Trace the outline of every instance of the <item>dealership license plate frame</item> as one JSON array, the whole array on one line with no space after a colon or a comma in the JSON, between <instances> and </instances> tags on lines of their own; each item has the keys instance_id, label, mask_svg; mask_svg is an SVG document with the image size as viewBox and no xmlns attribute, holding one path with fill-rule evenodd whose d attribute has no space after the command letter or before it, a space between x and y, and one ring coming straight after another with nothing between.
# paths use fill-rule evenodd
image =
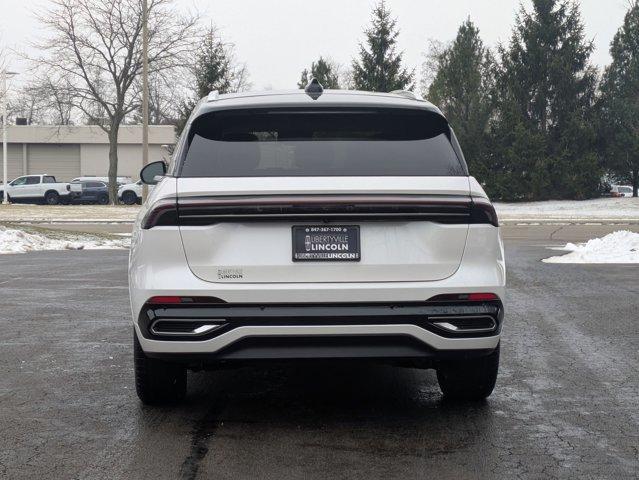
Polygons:
<instances>
[{"instance_id":1,"label":"dealership license plate frame","mask_svg":"<svg viewBox=\"0 0 639 480\"><path fill-rule=\"evenodd\" d=\"M311 224L307 225L296 225L292 226L292 258L293 262L357 262L361 261L361 238L359 225L326 225ZM338 238L345 235L347 238L345 242L319 242L310 240L310 244L329 245L346 245L346 250L330 249L314 252L307 249L307 235L326 235ZM346 255L344 258L340 258L339 254Z\"/></svg>"}]
</instances>

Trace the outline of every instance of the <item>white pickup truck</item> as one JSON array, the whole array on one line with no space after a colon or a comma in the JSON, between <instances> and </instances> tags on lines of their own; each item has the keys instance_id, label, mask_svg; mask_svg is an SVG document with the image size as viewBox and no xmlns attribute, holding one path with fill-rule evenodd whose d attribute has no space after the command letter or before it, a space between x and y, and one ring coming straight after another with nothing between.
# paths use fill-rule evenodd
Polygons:
<instances>
[{"instance_id":1,"label":"white pickup truck","mask_svg":"<svg viewBox=\"0 0 639 480\"><path fill-rule=\"evenodd\" d=\"M82 184L74 184L57 182L55 177L47 174L29 175L19 177L9 182L7 186L0 185L0 198L4 198L5 190L10 201L16 202L33 201L43 202L49 205L54 205L67 202L77 195L81 195L82 191Z\"/></svg>"}]
</instances>

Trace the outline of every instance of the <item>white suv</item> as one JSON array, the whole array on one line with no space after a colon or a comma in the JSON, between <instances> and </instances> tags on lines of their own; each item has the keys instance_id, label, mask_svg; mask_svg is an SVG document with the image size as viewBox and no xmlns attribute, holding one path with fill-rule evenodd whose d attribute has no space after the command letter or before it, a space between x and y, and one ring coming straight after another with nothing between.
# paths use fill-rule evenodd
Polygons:
<instances>
[{"instance_id":1,"label":"white suv","mask_svg":"<svg viewBox=\"0 0 639 480\"><path fill-rule=\"evenodd\" d=\"M134 230L129 269L137 394L144 403L174 402L185 396L187 369L211 369L238 361L321 359L373 359L412 367L436 369L441 390L448 398L481 399L491 394L497 377L505 282L505 263L496 212L478 182L470 177L455 135L436 106L407 94L323 90L315 81L306 90L257 94L210 95L198 103L178 143L170 166L155 161L140 172L143 182L157 185L141 210Z\"/></svg>"}]
</instances>

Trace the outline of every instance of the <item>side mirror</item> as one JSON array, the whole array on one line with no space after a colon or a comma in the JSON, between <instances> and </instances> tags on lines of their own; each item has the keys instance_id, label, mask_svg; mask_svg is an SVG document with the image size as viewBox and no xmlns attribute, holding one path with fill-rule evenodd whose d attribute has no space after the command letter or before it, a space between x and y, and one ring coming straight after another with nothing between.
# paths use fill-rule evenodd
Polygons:
<instances>
[{"instance_id":1,"label":"side mirror","mask_svg":"<svg viewBox=\"0 0 639 480\"><path fill-rule=\"evenodd\" d=\"M165 176L167 167L163 161L157 161L147 164L140 172L140 178L142 182L148 185L155 185L159 182L159 178L155 177L161 177Z\"/></svg>"}]
</instances>

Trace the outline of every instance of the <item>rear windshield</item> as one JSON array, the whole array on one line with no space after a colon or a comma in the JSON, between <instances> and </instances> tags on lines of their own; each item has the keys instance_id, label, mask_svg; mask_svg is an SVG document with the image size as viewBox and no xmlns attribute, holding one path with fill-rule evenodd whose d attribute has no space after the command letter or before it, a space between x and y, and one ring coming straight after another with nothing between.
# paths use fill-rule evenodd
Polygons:
<instances>
[{"instance_id":1,"label":"rear windshield","mask_svg":"<svg viewBox=\"0 0 639 480\"><path fill-rule=\"evenodd\" d=\"M202 115L194 121L188 134L187 143L177 174L182 177L259 177L282 176L460 176L467 175L465 164L457 155L451 143L451 131L445 119L437 114L426 111L399 109L261 109L219 111Z\"/></svg>"}]
</instances>

